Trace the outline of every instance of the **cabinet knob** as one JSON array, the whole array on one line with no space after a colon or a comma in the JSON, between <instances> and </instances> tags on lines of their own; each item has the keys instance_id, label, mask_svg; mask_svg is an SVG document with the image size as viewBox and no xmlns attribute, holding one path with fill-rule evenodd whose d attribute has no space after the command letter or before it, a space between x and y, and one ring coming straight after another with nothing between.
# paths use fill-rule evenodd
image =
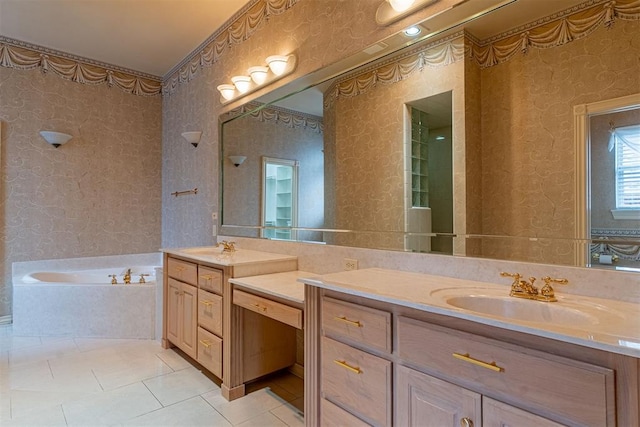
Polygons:
<instances>
[{"instance_id":1,"label":"cabinet knob","mask_svg":"<svg viewBox=\"0 0 640 427\"><path fill-rule=\"evenodd\" d=\"M473 422L470 418L466 417L465 417L460 420L460 426L463 427L473 427Z\"/></svg>"}]
</instances>

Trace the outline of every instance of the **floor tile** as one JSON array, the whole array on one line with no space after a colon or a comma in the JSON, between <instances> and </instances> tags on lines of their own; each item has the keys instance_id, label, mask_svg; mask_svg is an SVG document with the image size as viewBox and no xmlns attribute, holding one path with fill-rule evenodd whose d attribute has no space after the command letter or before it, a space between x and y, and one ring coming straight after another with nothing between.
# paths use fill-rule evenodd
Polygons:
<instances>
[{"instance_id":1,"label":"floor tile","mask_svg":"<svg viewBox=\"0 0 640 427\"><path fill-rule=\"evenodd\" d=\"M271 392L269 388L265 388L249 394L239 399L229 402L218 392L208 393L203 396L212 406L234 425L240 424L286 403L285 401Z\"/></svg>"},{"instance_id":2,"label":"floor tile","mask_svg":"<svg viewBox=\"0 0 640 427\"><path fill-rule=\"evenodd\" d=\"M16 350L22 348L39 345L43 344L40 337L27 337L6 335L4 336L0 336L0 353L12 350Z\"/></svg>"},{"instance_id":3,"label":"floor tile","mask_svg":"<svg viewBox=\"0 0 640 427\"><path fill-rule=\"evenodd\" d=\"M66 427L67 425L61 406L59 405L39 411L35 410L29 412L25 415L12 419L1 420L0 424L4 427Z\"/></svg>"},{"instance_id":4,"label":"floor tile","mask_svg":"<svg viewBox=\"0 0 640 427\"><path fill-rule=\"evenodd\" d=\"M112 361L93 368L94 374L104 390L110 390L134 383L175 372L170 367L159 358L154 355L144 355L144 357L128 360Z\"/></svg>"},{"instance_id":5,"label":"floor tile","mask_svg":"<svg viewBox=\"0 0 640 427\"><path fill-rule=\"evenodd\" d=\"M212 381L194 367L186 369L143 381L144 383L159 401L165 406L214 390L219 390L219 387Z\"/></svg>"},{"instance_id":6,"label":"floor tile","mask_svg":"<svg viewBox=\"0 0 640 427\"><path fill-rule=\"evenodd\" d=\"M242 423L238 424L238 427L288 427L281 419L268 412L263 414L256 416Z\"/></svg>"},{"instance_id":7,"label":"floor tile","mask_svg":"<svg viewBox=\"0 0 640 427\"><path fill-rule=\"evenodd\" d=\"M171 349L167 349L157 353L156 355L175 371L177 371L188 368L193 367L190 363L178 354L178 353Z\"/></svg>"},{"instance_id":8,"label":"floor tile","mask_svg":"<svg viewBox=\"0 0 640 427\"><path fill-rule=\"evenodd\" d=\"M114 425L161 408L160 404L142 383L137 383L114 390L95 394L83 399L62 405L65 416L69 426L87 426Z\"/></svg>"},{"instance_id":9,"label":"floor tile","mask_svg":"<svg viewBox=\"0 0 640 427\"><path fill-rule=\"evenodd\" d=\"M231 424L202 398L199 396L163 408L133 419L123 423L123 426L171 426L182 427L186 426L193 427L201 426L214 427L231 427Z\"/></svg>"},{"instance_id":10,"label":"floor tile","mask_svg":"<svg viewBox=\"0 0 640 427\"><path fill-rule=\"evenodd\" d=\"M305 423L303 413L293 404L285 404L269 411L287 425L291 427L304 427ZM301 397L300 400L304 400Z\"/></svg>"},{"instance_id":11,"label":"floor tile","mask_svg":"<svg viewBox=\"0 0 640 427\"><path fill-rule=\"evenodd\" d=\"M16 366L7 366L7 369L0 370L0 383L5 384L11 389L15 389L27 387L35 383L45 380L49 380L53 378L48 361L45 360L29 364L24 364Z\"/></svg>"},{"instance_id":12,"label":"floor tile","mask_svg":"<svg viewBox=\"0 0 640 427\"><path fill-rule=\"evenodd\" d=\"M72 339L64 339L62 340L56 340L43 344L16 349L9 352L9 362L13 367L25 364L33 363L63 357L70 354L78 353L78 349L75 343Z\"/></svg>"},{"instance_id":13,"label":"floor tile","mask_svg":"<svg viewBox=\"0 0 640 427\"><path fill-rule=\"evenodd\" d=\"M81 392L74 392L46 391L18 390L13 390L10 392L11 410L11 415L13 418L25 416L34 411L40 411L61 405L66 402L71 402L87 398L87 393Z\"/></svg>"}]
</instances>

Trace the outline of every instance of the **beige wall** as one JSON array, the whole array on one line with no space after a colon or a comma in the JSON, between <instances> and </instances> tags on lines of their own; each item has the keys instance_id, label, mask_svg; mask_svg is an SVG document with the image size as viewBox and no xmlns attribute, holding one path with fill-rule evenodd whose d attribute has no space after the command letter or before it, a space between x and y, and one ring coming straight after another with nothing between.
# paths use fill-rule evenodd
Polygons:
<instances>
[{"instance_id":1,"label":"beige wall","mask_svg":"<svg viewBox=\"0 0 640 427\"><path fill-rule=\"evenodd\" d=\"M139 97L102 85L94 86L75 83L35 70L28 71L0 68L0 120L2 124L2 174L1 201L2 245L0 249L0 317L11 313L11 263L17 261L153 252L160 247L161 171L161 97ZM39 134L39 130L54 130L71 134L73 139L57 150L46 143Z\"/></svg>"}]
</instances>

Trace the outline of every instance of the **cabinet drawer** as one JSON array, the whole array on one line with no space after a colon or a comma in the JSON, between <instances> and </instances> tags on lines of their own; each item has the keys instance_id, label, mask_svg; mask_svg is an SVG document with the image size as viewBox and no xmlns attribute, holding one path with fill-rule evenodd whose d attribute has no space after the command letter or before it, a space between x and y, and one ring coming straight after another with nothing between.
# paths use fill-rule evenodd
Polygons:
<instances>
[{"instance_id":1,"label":"cabinet drawer","mask_svg":"<svg viewBox=\"0 0 640 427\"><path fill-rule=\"evenodd\" d=\"M412 319L398 317L398 353L401 358L415 364L436 375L445 377L466 386L497 397L506 402L523 402L530 408L541 414L550 413L564 422L591 425L615 425L615 405L614 372L609 369L560 357L523 349L501 342L433 325Z\"/></svg>"},{"instance_id":2,"label":"cabinet drawer","mask_svg":"<svg viewBox=\"0 0 640 427\"><path fill-rule=\"evenodd\" d=\"M234 289L233 294L233 303L244 308L268 317L302 330L303 322L302 310L292 307L252 294L240 290Z\"/></svg>"},{"instance_id":3,"label":"cabinet drawer","mask_svg":"<svg viewBox=\"0 0 640 427\"><path fill-rule=\"evenodd\" d=\"M391 351L391 315L390 313L337 300L330 298L324 298L322 304L322 326L323 334L329 336L339 336L344 337L372 348L378 349L390 353Z\"/></svg>"},{"instance_id":4,"label":"cabinet drawer","mask_svg":"<svg viewBox=\"0 0 640 427\"><path fill-rule=\"evenodd\" d=\"M199 289L198 292L198 324L204 328L217 335L222 337L222 297L218 295Z\"/></svg>"},{"instance_id":5,"label":"cabinet drawer","mask_svg":"<svg viewBox=\"0 0 640 427\"><path fill-rule=\"evenodd\" d=\"M197 361L206 368L213 374L219 378L222 378L222 347L223 343L222 339L200 327L198 327Z\"/></svg>"},{"instance_id":6,"label":"cabinet drawer","mask_svg":"<svg viewBox=\"0 0 640 427\"><path fill-rule=\"evenodd\" d=\"M321 415L320 416L320 425L324 427L342 427L346 426L353 427L367 427L371 426L355 416L336 405L325 399L321 399L320 406Z\"/></svg>"},{"instance_id":7,"label":"cabinet drawer","mask_svg":"<svg viewBox=\"0 0 640 427\"><path fill-rule=\"evenodd\" d=\"M391 382L392 369L391 362L359 350L326 337L322 337L321 348L322 373L321 380L321 390L322 396L337 403L377 425L387 426L391 424L392 405Z\"/></svg>"},{"instance_id":8,"label":"cabinet drawer","mask_svg":"<svg viewBox=\"0 0 640 427\"><path fill-rule=\"evenodd\" d=\"M222 295L222 278L223 276L221 271L207 267L199 266L198 269L198 284L199 288L215 293Z\"/></svg>"},{"instance_id":9,"label":"cabinet drawer","mask_svg":"<svg viewBox=\"0 0 640 427\"><path fill-rule=\"evenodd\" d=\"M172 277L186 283L193 285L197 285L197 265L189 262L169 257L167 261L167 268L169 277Z\"/></svg>"}]
</instances>

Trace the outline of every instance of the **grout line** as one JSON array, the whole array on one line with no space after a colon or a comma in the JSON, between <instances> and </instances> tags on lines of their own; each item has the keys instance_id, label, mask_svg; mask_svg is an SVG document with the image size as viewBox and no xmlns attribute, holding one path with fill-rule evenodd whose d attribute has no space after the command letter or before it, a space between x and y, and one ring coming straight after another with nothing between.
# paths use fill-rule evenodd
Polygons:
<instances>
[{"instance_id":1,"label":"grout line","mask_svg":"<svg viewBox=\"0 0 640 427\"><path fill-rule=\"evenodd\" d=\"M68 426L69 424L64 408L63 404L61 404L60 407L63 414L64 420L65 420L65 424Z\"/></svg>"},{"instance_id":2,"label":"grout line","mask_svg":"<svg viewBox=\"0 0 640 427\"><path fill-rule=\"evenodd\" d=\"M104 391L105 393L105 389L104 387L101 383L96 374L94 369L92 367L91 371L96 381L99 385L103 393Z\"/></svg>"}]
</instances>

